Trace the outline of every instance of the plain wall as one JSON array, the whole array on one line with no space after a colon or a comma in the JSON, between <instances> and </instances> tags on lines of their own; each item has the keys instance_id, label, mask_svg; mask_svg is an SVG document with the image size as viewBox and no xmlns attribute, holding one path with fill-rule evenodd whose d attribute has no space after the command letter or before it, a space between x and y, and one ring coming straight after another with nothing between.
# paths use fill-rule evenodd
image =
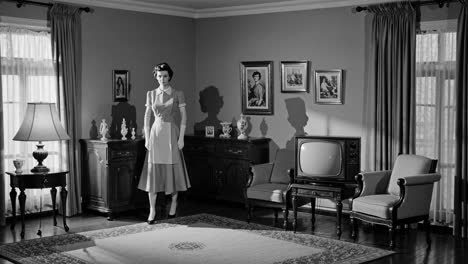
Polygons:
<instances>
[{"instance_id":1,"label":"plain wall","mask_svg":"<svg viewBox=\"0 0 468 264\"><path fill-rule=\"evenodd\" d=\"M283 149L292 139L296 131L292 125L296 116L289 116L289 113L305 113L309 119L304 131L311 135L360 136L363 110L364 58L365 15L353 14L350 8L332 8L303 11L218 18L196 19L196 95L202 90L210 86L217 87L224 100L224 105L217 118L224 121L237 121L241 112L240 61L274 61L273 69L274 115L249 115L251 128L250 136L258 137L262 136L260 126L267 127L266 137L272 138L273 145ZM344 105L320 105L315 103L313 70L343 69ZM308 60L311 64L310 81L310 91L306 93L281 93L280 78L281 71L280 61ZM207 116L198 109L195 114L195 122L199 122ZM305 104L305 109L300 111L300 104ZM286 106L286 101L290 101L294 104Z\"/></svg>"},{"instance_id":2,"label":"plain wall","mask_svg":"<svg viewBox=\"0 0 468 264\"><path fill-rule=\"evenodd\" d=\"M92 120L100 121L101 117L111 121L111 106L116 103L112 102L112 73L113 69L122 70L128 70L130 74L131 93L129 103L136 107L138 130L137 134L141 134L145 107L146 91L157 88L158 84L153 77L152 71L156 64L164 61L169 63L174 72L171 84L175 89L183 90L187 99L193 98L195 78L194 62L195 58L194 32L194 24L192 19L179 17L160 15L103 8L96 8L94 14L82 14L83 71L82 94L83 137L88 137L88 133ZM193 110L193 103L189 102L187 106L188 120L187 126L192 127L193 118L191 114Z\"/></svg>"}]
</instances>

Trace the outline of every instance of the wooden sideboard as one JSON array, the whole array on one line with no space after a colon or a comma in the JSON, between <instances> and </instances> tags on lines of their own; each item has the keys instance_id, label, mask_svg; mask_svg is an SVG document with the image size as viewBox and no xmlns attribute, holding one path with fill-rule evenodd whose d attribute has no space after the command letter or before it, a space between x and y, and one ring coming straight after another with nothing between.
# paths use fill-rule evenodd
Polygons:
<instances>
[{"instance_id":1,"label":"wooden sideboard","mask_svg":"<svg viewBox=\"0 0 468 264\"><path fill-rule=\"evenodd\" d=\"M143 165L146 151L144 145L144 139L128 140L123 140L109 139L108 141L80 139L82 158L82 202L83 208L99 211L108 215L108 220L112 220L115 213L129 210L134 208L134 202L137 191L137 186Z\"/></svg>"},{"instance_id":2,"label":"wooden sideboard","mask_svg":"<svg viewBox=\"0 0 468 264\"><path fill-rule=\"evenodd\" d=\"M185 146L183 151L192 187L188 194L198 197L223 200L237 202L244 202L243 189L247 181L250 164L269 163L269 147L270 139L266 138L250 138L247 140L239 140L235 138L212 138L201 136L186 135L185 138Z\"/></svg>"}]
</instances>

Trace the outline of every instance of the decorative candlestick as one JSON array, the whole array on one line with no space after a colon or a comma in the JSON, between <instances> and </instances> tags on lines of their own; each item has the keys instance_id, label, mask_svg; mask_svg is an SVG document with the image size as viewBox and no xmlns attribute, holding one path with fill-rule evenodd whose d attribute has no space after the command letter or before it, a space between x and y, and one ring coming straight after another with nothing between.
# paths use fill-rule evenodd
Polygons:
<instances>
[{"instance_id":1,"label":"decorative candlestick","mask_svg":"<svg viewBox=\"0 0 468 264\"><path fill-rule=\"evenodd\" d=\"M135 133L136 135L135 130L135 128L132 128L131 133L132 136L131 139L134 140L136 139Z\"/></svg>"},{"instance_id":2,"label":"decorative candlestick","mask_svg":"<svg viewBox=\"0 0 468 264\"><path fill-rule=\"evenodd\" d=\"M121 128L122 140L127 140L126 135L128 132L128 128L127 130L125 118L124 117L122 123Z\"/></svg>"}]
</instances>

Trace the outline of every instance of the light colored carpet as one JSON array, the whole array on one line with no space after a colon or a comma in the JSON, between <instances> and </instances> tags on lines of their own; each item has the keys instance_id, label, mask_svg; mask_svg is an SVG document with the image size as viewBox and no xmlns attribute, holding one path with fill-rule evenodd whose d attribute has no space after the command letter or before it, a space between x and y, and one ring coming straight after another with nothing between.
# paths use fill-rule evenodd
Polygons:
<instances>
[{"instance_id":1,"label":"light colored carpet","mask_svg":"<svg viewBox=\"0 0 468 264\"><path fill-rule=\"evenodd\" d=\"M35 239L0 246L0 255L16 263L91 263L112 264L187 263L219 264L228 263L361 263L392 254L393 252L352 243L288 231L284 231L276 228L255 224L248 224L244 222L223 217L206 214L190 216L166 220L150 226L145 223L107 229Z\"/></svg>"}]
</instances>

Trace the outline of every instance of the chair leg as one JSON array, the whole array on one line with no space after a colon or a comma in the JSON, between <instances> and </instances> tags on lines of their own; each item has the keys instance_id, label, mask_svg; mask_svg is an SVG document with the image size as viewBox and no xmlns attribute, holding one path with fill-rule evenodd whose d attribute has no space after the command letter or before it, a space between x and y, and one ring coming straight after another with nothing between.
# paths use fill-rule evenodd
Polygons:
<instances>
[{"instance_id":1,"label":"chair leg","mask_svg":"<svg viewBox=\"0 0 468 264\"><path fill-rule=\"evenodd\" d=\"M247 223L250 223L251 217L251 213L252 209L250 204L246 204L247 216Z\"/></svg>"},{"instance_id":2,"label":"chair leg","mask_svg":"<svg viewBox=\"0 0 468 264\"><path fill-rule=\"evenodd\" d=\"M390 249L392 249L393 250L395 246L396 225L394 224L392 224L389 228L390 243L389 245Z\"/></svg>"},{"instance_id":3,"label":"chair leg","mask_svg":"<svg viewBox=\"0 0 468 264\"><path fill-rule=\"evenodd\" d=\"M431 243L430 232L431 231L429 219L425 219L424 222L424 226L426 230L426 241L428 245L428 249L429 248L431 247Z\"/></svg>"},{"instance_id":4,"label":"chair leg","mask_svg":"<svg viewBox=\"0 0 468 264\"><path fill-rule=\"evenodd\" d=\"M351 236L354 240L355 242L357 237L357 233L358 229L357 231L358 226L357 223L357 219L353 218L350 218L351 222L351 227L352 231Z\"/></svg>"},{"instance_id":5,"label":"chair leg","mask_svg":"<svg viewBox=\"0 0 468 264\"><path fill-rule=\"evenodd\" d=\"M274 211L274 225L276 226L278 222L278 209L275 208Z\"/></svg>"},{"instance_id":6,"label":"chair leg","mask_svg":"<svg viewBox=\"0 0 468 264\"><path fill-rule=\"evenodd\" d=\"M288 227L288 217L289 211L287 207L286 207L284 208L283 209L283 214L284 220L283 225L283 229L286 231Z\"/></svg>"}]
</instances>

